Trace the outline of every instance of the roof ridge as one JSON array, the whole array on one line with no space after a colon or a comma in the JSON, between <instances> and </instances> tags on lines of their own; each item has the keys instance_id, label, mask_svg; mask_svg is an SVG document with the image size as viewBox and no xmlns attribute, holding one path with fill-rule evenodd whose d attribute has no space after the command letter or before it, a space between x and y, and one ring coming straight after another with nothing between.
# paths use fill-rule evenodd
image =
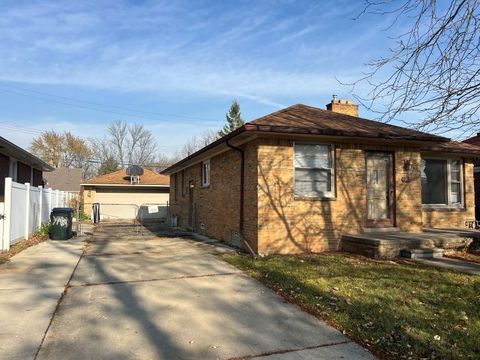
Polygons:
<instances>
[{"instance_id":1,"label":"roof ridge","mask_svg":"<svg viewBox=\"0 0 480 360\"><path fill-rule=\"evenodd\" d=\"M288 107L301 106L317 111L326 112L330 114L340 115L343 117L348 117L357 120L359 120L375 124L381 124L398 129L414 131L426 135L433 135L451 141L451 138L449 138L433 134L428 133L420 130L406 128L401 126L377 120L368 119L363 117L346 114L324 109L318 107L300 103ZM289 109L286 108L282 110Z\"/></svg>"}]
</instances>

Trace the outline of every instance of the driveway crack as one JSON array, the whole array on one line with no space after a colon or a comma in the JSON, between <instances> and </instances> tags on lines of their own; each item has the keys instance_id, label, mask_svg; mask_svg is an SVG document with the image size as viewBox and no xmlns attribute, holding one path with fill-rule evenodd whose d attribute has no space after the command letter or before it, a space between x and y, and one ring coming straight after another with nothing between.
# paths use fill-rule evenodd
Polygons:
<instances>
[{"instance_id":1,"label":"driveway crack","mask_svg":"<svg viewBox=\"0 0 480 360\"><path fill-rule=\"evenodd\" d=\"M85 245L75 266L65 286L63 291L60 296L58 300L53 313L51 317L48 325L45 331L41 341L34 356L34 360L36 360L39 354L45 340L48 332L59 309L61 303L70 285L69 285L86 251L86 245Z\"/></svg>"},{"instance_id":2,"label":"driveway crack","mask_svg":"<svg viewBox=\"0 0 480 360\"><path fill-rule=\"evenodd\" d=\"M102 282L92 283L88 283L77 285L68 285L69 288L84 287L106 285L122 284L135 283L156 282L161 281L176 280L197 278L210 277L221 276L242 275L246 275L241 272L226 272L224 273L215 273L199 275L187 275L181 276L160 278L142 279L137 280L113 281Z\"/></svg>"},{"instance_id":3,"label":"driveway crack","mask_svg":"<svg viewBox=\"0 0 480 360\"><path fill-rule=\"evenodd\" d=\"M336 342L325 344L311 346L300 348L284 349L267 352L262 353L253 355L249 355L238 357L231 358L228 360L246 360L259 357L265 357L273 355L291 353L300 351L316 349L326 347L334 346L338 345L347 344L353 342L350 340L346 340L344 341Z\"/></svg>"}]
</instances>

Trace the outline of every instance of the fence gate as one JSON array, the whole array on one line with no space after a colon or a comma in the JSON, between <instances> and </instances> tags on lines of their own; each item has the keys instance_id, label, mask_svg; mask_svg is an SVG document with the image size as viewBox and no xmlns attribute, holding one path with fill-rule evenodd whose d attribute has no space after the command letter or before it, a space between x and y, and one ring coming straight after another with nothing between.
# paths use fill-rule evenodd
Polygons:
<instances>
[{"instance_id":1,"label":"fence gate","mask_svg":"<svg viewBox=\"0 0 480 360\"><path fill-rule=\"evenodd\" d=\"M4 244L4 237L4 226L5 218L4 207L4 203L2 202L0 202L0 251L6 248L6 244Z\"/></svg>"}]
</instances>

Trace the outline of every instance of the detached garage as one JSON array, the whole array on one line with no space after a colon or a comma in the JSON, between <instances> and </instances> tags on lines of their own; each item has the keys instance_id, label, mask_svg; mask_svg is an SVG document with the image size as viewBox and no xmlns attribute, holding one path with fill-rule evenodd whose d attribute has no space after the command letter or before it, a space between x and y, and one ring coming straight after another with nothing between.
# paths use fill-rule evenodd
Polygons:
<instances>
[{"instance_id":1,"label":"detached garage","mask_svg":"<svg viewBox=\"0 0 480 360\"><path fill-rule=\"evenodd\" d=\"M162 221L166 219L168 212L169 188L169 177L158 174L150 170L136 167L135 174L124 169L111 173L93 178L82 184L81 189L85 212L90 214L95 203L99 204L100 212L100 218L103 220L131 220L136 219L142 222Z\"/></svg>"}]
</instances>

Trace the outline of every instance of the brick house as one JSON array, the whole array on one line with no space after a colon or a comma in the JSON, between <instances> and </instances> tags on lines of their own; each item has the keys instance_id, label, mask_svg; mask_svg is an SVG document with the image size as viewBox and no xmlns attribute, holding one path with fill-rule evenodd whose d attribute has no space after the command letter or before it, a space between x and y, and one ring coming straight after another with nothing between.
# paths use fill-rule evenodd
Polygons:
<instances>
[{"instance_id":1,"label":"brick house","mask_svg":"<svg viewBox=\"0 0 480 360\"><path fill-rule=\"evenodd\" d=\"M0 136L0 203L4 200L5 177L11 177L13 181L20 183L29 183L33 186L37 186L44 185L43 180L43 172L53 171L54 168L27 151L12 143L6 139Z\"/></svg>"},{"instance_id":2,"label":"brick house","mask_svg":"<svg viewBox=\"0 0 480 360\"><path fill-rule=\"evenodd\" d=\"M475 199L475 218L480 221L480 157L473 160L474 166L474 179ZM480 133L477 133L477 135L463 141L465 143L480 147Z\"/></svg>"},{"instance_id":3,"label":"brick house","mask_svg":"<svg viewBox=\"0 0 480 360\"><path fill-rule=\"evenodd\" d=\"M421 232L423 227L463 227L465 220L474 218L473 157L480 155L480 149L470 145L452 141L443 137L360 118L357 105L349 101L333 99L326 110L300 104L289 107L252 121L164 170L164 174L170 175L170 211L178 226L233 243L240 243L242 238L253 251L259 254L315 252L339 249L341 236L345 234L359 234L372 229L397 229L407 232Z\"/></svg>"}]
</instances>

